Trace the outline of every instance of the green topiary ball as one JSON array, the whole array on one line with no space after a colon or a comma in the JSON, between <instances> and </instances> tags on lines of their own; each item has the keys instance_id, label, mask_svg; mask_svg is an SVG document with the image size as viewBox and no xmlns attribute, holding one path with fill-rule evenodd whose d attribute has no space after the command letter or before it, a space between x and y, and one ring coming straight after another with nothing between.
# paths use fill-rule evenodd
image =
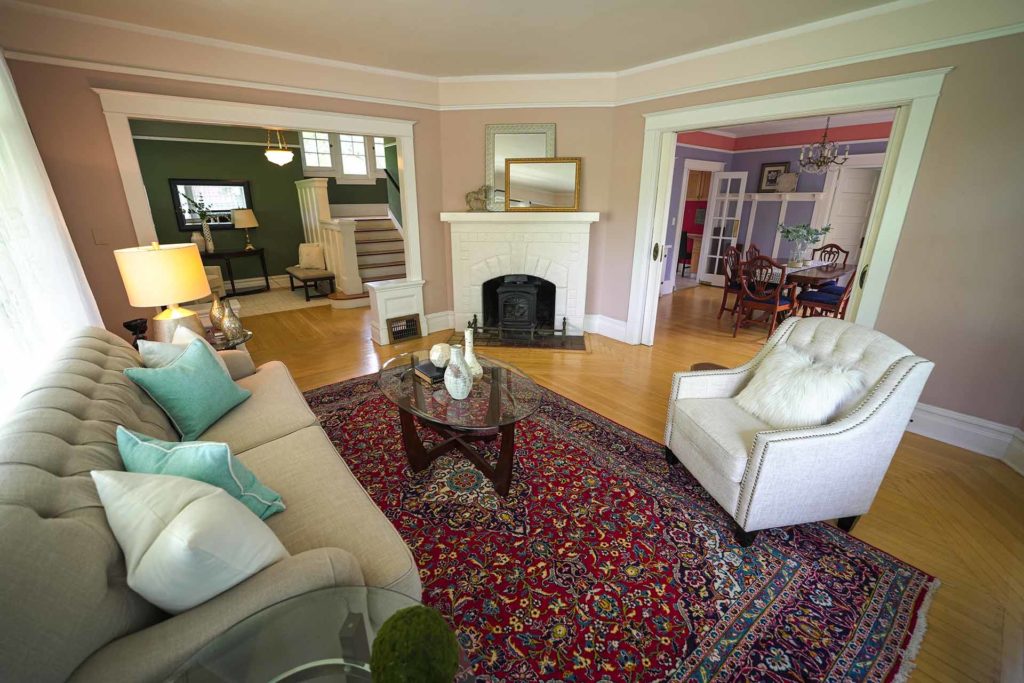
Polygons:
<instances>
[{"instance_id":1,"label":"green topiary ball","mask_svg":"<svg viewBox=\"0 0 1024 683\"><path fill-rule=\"evenodd\" d=\"M373 643L370 664L373 683L451 683L458 670L459 662L459 647L454 634L437 610L420 605L400 609L386 620L379 630Z\"/></svg>"}]
</instances>

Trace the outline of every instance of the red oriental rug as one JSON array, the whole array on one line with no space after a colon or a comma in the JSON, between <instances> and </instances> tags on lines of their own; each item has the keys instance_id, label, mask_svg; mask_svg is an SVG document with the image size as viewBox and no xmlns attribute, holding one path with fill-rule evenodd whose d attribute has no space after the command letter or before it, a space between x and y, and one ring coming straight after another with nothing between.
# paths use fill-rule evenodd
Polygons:
<instances>
[{"instance_id":1,"label":"red oriental rug","mask_svg":"<svg viewBox=\"0 0 1024 683\"><path fill-rule=\"evenodd\" d=\"M421 570L425 603L439 609L454 627L479 676L493 681L885 681L906 679L924 631L924 615L937 579L825 523L762 531L753 547L743 549L733 539L731 518L681 466L667 467L661 446L550 391L536 414L519 424L514 479L509 496L503 499L470 463L457 455L444 456L418 476L406 466L397 410L378 390L372 376L309 391L305 396L343 458L410 547Z\"/></svg>"}]
</instances>

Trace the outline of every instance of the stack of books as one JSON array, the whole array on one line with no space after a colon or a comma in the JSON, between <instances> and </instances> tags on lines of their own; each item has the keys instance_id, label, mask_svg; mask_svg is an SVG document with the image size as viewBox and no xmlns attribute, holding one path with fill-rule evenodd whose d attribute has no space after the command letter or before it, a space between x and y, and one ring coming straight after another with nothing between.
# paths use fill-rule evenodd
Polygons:
<instances>
[{"instance_id":1,"label":"stack of books","mask_svg":"<svg viewBox=\"0 0 1024 683\"><path fill-rule=\"evenodd\" d=\"M443 383L445 368L437 368L429 359L416 364L414 368L414 372L417 379L429 385L435 385Z\"/></svg>"}]
</instances>

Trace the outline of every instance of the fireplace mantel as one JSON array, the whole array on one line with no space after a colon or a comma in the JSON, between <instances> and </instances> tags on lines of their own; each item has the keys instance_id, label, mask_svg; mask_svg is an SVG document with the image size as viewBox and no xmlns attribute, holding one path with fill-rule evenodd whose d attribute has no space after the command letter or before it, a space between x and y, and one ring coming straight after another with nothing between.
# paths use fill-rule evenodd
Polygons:
<instances>
[{"instance_id":1,"label":"fireplace mantel","mask_svg":"<svg viewBox=\"0 0 1024 683\"><path fill-rule=\"evenodd\" d=\"M504 275L519 274L533 275L552 282L556 286L555 307L555 325L559 328L562 317L566 318L570 334L582 334L584 324L591 224L599 220L600 214L596 212L445 212L439 217L451 225L452 275L455 329L462 329L476 315L482 319L482 286L485 281Z\"/></svg>"}]
</instances>

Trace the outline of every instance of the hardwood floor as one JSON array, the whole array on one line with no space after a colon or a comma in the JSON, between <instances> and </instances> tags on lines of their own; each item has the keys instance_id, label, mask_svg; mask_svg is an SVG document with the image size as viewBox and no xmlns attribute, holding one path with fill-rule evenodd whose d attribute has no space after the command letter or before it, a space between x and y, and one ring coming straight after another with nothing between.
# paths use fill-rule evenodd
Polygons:
<instances>
[{"instance_id":1,"label":"hardwood floor","mask_svg":"<svg viewBox=\"0 0 1024 683\"><path fill-rule=\"evenodd\" d=\"M928 616L928 629L911 681L1023 681L1024 617L1024 478L999 461L909 433L904 438L871 510L855 527L854 535L942 579ZM489 348L484 353L517 365L543 385L659 442L662 437L672 373L704 360L734 367L750 358L762 346L766 332L760 327L744 329L733 339L729 314L715 320L722 290L699 286L661 298L655 346L631 346L597 335L589 335L587 352ZM303 390L374 372L384 359L447 339L449 331L387 347L376 347L369 339L369 309L334 310L326 306L245 318L246 326L256 333L248 348L258 363L277 358L286 364Z\"/></svg>"}]
</instances>

